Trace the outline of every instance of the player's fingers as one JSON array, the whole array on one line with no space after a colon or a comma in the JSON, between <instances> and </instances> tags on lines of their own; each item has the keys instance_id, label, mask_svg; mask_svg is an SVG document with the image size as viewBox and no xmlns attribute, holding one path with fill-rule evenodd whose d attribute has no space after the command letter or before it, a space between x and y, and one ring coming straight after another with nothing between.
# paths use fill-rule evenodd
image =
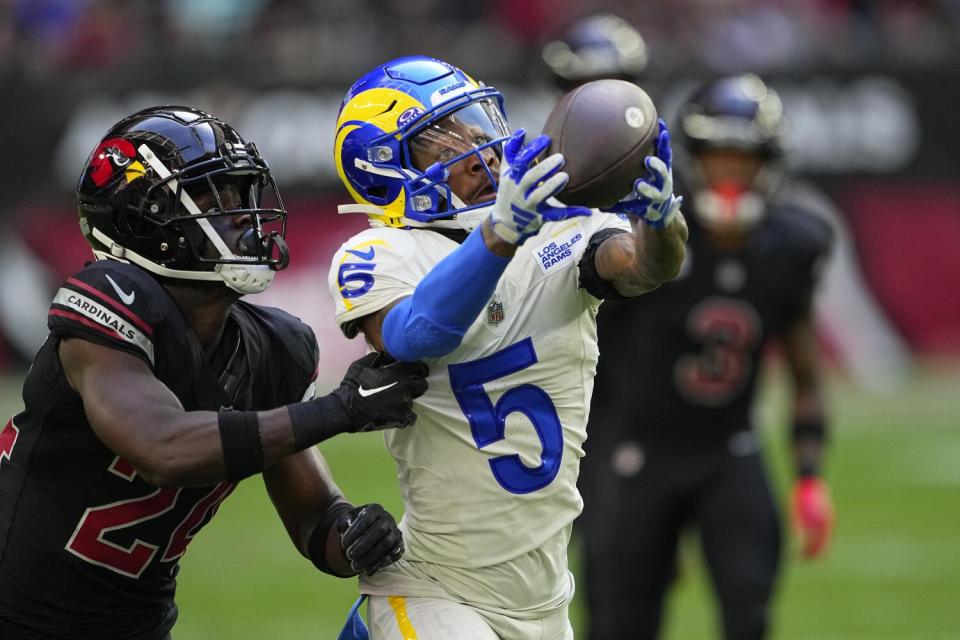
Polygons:
<instances>
[{"instance_id":1,"label":"player's fingers","mask_svg":"<svg viewBox=\"0 0 960 640\"><path fill-rule=\"evenodd\" d=\"M662 118L658 118L659 131L656 150L656 155L664 161L668 167L672 165L672 151L670 143L670 135L665 122Z\"/></svg>"},{"instance_id":2,"label":"player's fingers","mask_svg":"<svg viewBox=\"0 0 960 640\"><path fill-rule=\"evenodd\" d=\"M402 384L410 399L419 397L425 393L427 389L426 377L429 375L429 369L425 363L418 361L414 362L401 363L394 365L400 369L403 375Z\"/></svg>"},{"instance_id":3,"label":"player's fingers","mask_svg":"<svg viewBox=\"0 0 960 640\"><path fill-rule=\"evenodd\" d=\"M392 521L384 514L380 517L370 522L364 532L351 545L345 547L347 559L359 566L369 565L372 552L384 543L387 549L397 542L394 534L396 529Z\"/></svg>"},{"instance_id":4,"label":"player's fingers","mask_svg":"<svg viewBox=\"0 0 960 640\"><path fill-rule=\"evenodd\" d=\"M532 189L527 200L528 202L538 204L543 202L548 198L555 195L564 189L569 180L569 176L566 172L560 171L555 174Z\"/></svg>"},{"instance_id":5,"label":"player's fingers","mask_svg":"<svg viewBox=\"0 0 960 640\"><path fill-rule=\"evenodd\" d=\"M526 193L539 182L554 174L565 164L565 160L562 154L557 153L549 156L528 170L518 182L521 192Z\"/></svg>"},{"instance_id":6,"label":"player's fingers","mask_svg":"<svg viewBox=\"0 0 960 640\"><path fill-rule=\"evenodd\" d=\"M548 179L559 172L565 164L565 159L560 153L552 155L529 170L521 182L525 199L529 199L531 194L538 184Z\"/></svg>"},{"instance_id":7,"label":"player's fingers","mask_svg":"<svg viewBox=\"0 0 960 640\"><path fill-rule=\"evenodd\" d=\"M419 361L403 363L403 367L412 374L421 377L427 377L429 374L429 367L425 362Z\"/></svg>"},{"instance_id":8,"label":"player's fingers","mask_svg":"<svg viewBox=\"0 0 960 640\"><path fill-rule=\"evenodd\" d=\"M504 158L508 165L513 165L516 156L523 147L526 133L525 129L521 128L514 132L505 143L503 148Z\"/></svg>"},{"instance_id":9,"label":"player's fingers","mask_svg":"<svg viewBox=\"0 0 960 640\"><path fill-rule=\"evenodd\" d=\"M353 546L356 542L369 528L371 524L371 519L369 516L371 506L364 506L354 515L351 523L347 529L341 536L341 546L346 550Z\"/></svg>"},{"instance_id":10,"label":"player's fingers","mask_svg":"<svg viewBox=\"0 0 960 640\"><path fill-rule=\"evenodd\" d=\"M647 182L641 182L636 185L635 190L639 197L650 201L661 202L664 198L664 191L656 186Z\"/></svg>"},{"instance_id":11,"label":"player's fingers","mask_svg":"<svg viewBox=\"0 0 960 640\"><path fill-rule=\"evenodd\" d=\"M517 155L514 162L510 167L518 167L518 175L522 175L529 167L533 160L549 147L550 143L550 139L548 136L541 134L522 149Z\"/></svg>"},{"instance_id":12,"label":"player's fingers","mask_svg":"<svg viewBox=\"0 0 960 640\"><path fill-rule=\"evenodd\" d=\"M396 562L402 557L405 550L402 540L377 560L372 563L372 566L363 569L363 573L368 576L372 576L380 570L387 566Z\"/></svg>"},{"instance_id":13,"label":"player's fingers","mask_svg":"<svg viewBox=\"0 0 960 640\"><path fill-rule=\"evenodd\" d=\"M670 170L662 160L655 156L649 156L644 159L644 163L648 170L649 177L641 182L654 185L659 191L664 191L667 180L670 179L672 189L672 178L670 174Z\"/></svg>"},{"instance_id":14,"label":"player's fingers","mask_svg":"<svg viewBox=\"0 0 960 640\"><path fill-rule=\"evenodd\" d=\"M409 399L417 398L423 395L428 390L428 385L425 378L420 376L412 376L407 379L405 386Z\"/></svg>"},{"instance_id":15,"label":"player's fingers","mask_svg":"<svg viewBox=\"0 0 960 640\"><path fill-rule=\"evenodd\" d=\"M404 428L413 425L416 421L418 417L416 413L412 411L403 416L400 420L396 428Z\"/></svg>"},{"instance_id":16,"label":"player's fingers","mask_svg":"<svg viewBox=\"0 0 960 640\"><path fill-rule=\"evenodd\" d=\"M358 549L356 553L347 556L355 568L366 570L374 569L378 567L384 559L391 556L401 539L396 529L391 527L391 532L375 540L371 540L371 544L362 551Z\"/></svg>"}]
</instances>

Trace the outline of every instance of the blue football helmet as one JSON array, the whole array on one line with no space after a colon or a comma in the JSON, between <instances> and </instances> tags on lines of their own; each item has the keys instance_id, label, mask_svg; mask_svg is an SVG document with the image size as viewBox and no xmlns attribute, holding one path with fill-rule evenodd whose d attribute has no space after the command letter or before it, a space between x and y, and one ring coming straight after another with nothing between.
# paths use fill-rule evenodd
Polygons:
<instances>
[{"instance_id":1,"label":"blue football helmet","mask_svg":"<svg viewBox=\"0 0 960 640\"><path fill-rule=\"evenodd\" d=\"M510 133L503 109L503 97L495 88L485 86L450 64L424 56L408 56L388 62L361 77L348 91L340 108L335 137L335 164L342 181L357 204L340 206L340 212L363 212L377 224L395 227L434 226L471 229L479 222L477 215L464 215L489 205L496 194L503 143ZM487 176L481 186L469 193L456 193L448 182L451 167L461 162L471 162Z\"/></svg>"}]
</instances>

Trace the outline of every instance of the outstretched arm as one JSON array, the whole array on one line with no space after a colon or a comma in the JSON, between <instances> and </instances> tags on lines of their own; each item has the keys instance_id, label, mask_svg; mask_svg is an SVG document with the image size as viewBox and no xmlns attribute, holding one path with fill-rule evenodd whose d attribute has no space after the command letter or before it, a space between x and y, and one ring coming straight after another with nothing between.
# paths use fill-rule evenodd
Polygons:
<instances>
[{"instance_id":1,"label":"outstretched arm","mask_svg":"<svg viewBox=\"0 0 960 640\"><path fill-rule=\"evenodd\" d=\"M426 390L424 365L405 365L401 368L373 368L370 356L353 364L340 387L329 395L267 411L186 411L174 394L156 377L146 363L131 354L76 338L62 340L58 353L69 384L81 396L87 417L98 438L110 449L131 463L148 483L158 486L202 486L225 480L238 480L257 472L287 456L340 433L403 426L413 423L412 400ZM356 391L361 384L369 389L393 385L380 393L362 396Z\"/></svg>"},{"instance_id":2,"label":"outstretched arm","mask_svg":"<svg viewBox=\"0 0 960 640\"><path fill-rule=\"evenodd\" d=\"M660 132L656 145L656 155L644 159L649 176L637 180L630 196L610 208L609 212L628 215L633 228L633 234L618 234L610 237L599 246L594 261L598 276L613 285L617 292L626 297L634 297L655 289L664 282L677 276L684 257L688 231L681 209L682 199L673 195L672 161L669 134L664 123L660 120Z\"/></svg>"},{"instance_id":3,"label":"outstretched arm","mask_svg":"<svg viewBox=\"0 0 960 640\"><path fill-rule=\"evenodd\" d=\"M685 254L685 244L688 237L688 229L679 211L673 223L661 229L644 224L635 218L631 220L633 234L616 234L606 239L598 248L594 259L598 276L614 286L618 293L626 297L634 297L656 289L661 284L674 278L678 273Z\"/></svg>"}]
</instances>

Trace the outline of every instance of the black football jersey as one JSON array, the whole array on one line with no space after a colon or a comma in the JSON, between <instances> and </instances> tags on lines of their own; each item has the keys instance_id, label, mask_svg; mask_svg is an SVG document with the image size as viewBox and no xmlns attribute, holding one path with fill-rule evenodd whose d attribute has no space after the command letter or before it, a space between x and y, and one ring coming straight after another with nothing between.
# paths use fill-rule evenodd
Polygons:
<instances>
[{"instance_id":1,"label":"black football jersey","mask_svg":"<svg viewBox=\"0 0 960 640\"><path fill-rule=\"evenodd\" d=\"M708 246L704 234L691 218L687 256L678 278L635 300L606 300L598 315L600 356L590 420L590 439L614 441L626 435L647 442L677 443L682 446L725 442L733 432L750 428L750 408L756 387L757 371L764 344L809 311L819 268L831 244L831 231L823 221L796 208L772 208L741 250L723 254Z\"/></svg>"},{"instance_id":2,"label":"black football jersey","mask_svg":"<svg viewBox=\"0 0 960 640\"><path fill-rule=\"evenodd\" d=\"M313 332L297 319L277 309L259 307L240 301L234 304L220 347L211 364L173 299L151 274L125 263L100 260L69 278L56 294L48 316L50 336L34 360L23 387L24 410L9 421L0 433L0 638L163 638L175 620L174 591L178 563L192 537L208 522L235 485L225 482L208 487L158 488L145 483L130 464L101 443L88 422L80 396L67 383L57 355L61 338L81 338L140 357L188 410L263 410L298 401L312 388L319 352Z\"/></svg>"}]
</instances>

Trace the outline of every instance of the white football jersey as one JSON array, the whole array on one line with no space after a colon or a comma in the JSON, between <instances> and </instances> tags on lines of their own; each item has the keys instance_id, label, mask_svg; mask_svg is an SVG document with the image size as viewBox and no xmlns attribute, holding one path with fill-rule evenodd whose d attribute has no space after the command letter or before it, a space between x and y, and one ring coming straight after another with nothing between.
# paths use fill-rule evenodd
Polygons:
<instances>
[{"instance_id":1,"label":"white football jersey","mask_svg":"<svg viewBox=\"0 0 960 640\"><path fill-rule=\"evenodd\" d=\"M419 420L410 428L385 431L385 443L396 462L405 511L402 522L407 551L402 561L362 583L364 592L386 595L433 596L438 591L410 585L437 583L455 597L493 609L522 610L529 616L564 605L572 596L573 585L565 562L571 525L583 506L576 485L598 355L595 320L600 301L579 286L579 262L593 233L608 226L630 230L630 224L617 216L595 212L592 217L547 224L518 250L497 284L497 289L456 350L440 358L427 360L429 389L413 406ZM334 258L328 280L339 325L375 312L394 301L408 296L433 267L459 246L451 239L427 229L403 230L383 227L366 230L344 243Z\"/></svg>"}]
</instances>

